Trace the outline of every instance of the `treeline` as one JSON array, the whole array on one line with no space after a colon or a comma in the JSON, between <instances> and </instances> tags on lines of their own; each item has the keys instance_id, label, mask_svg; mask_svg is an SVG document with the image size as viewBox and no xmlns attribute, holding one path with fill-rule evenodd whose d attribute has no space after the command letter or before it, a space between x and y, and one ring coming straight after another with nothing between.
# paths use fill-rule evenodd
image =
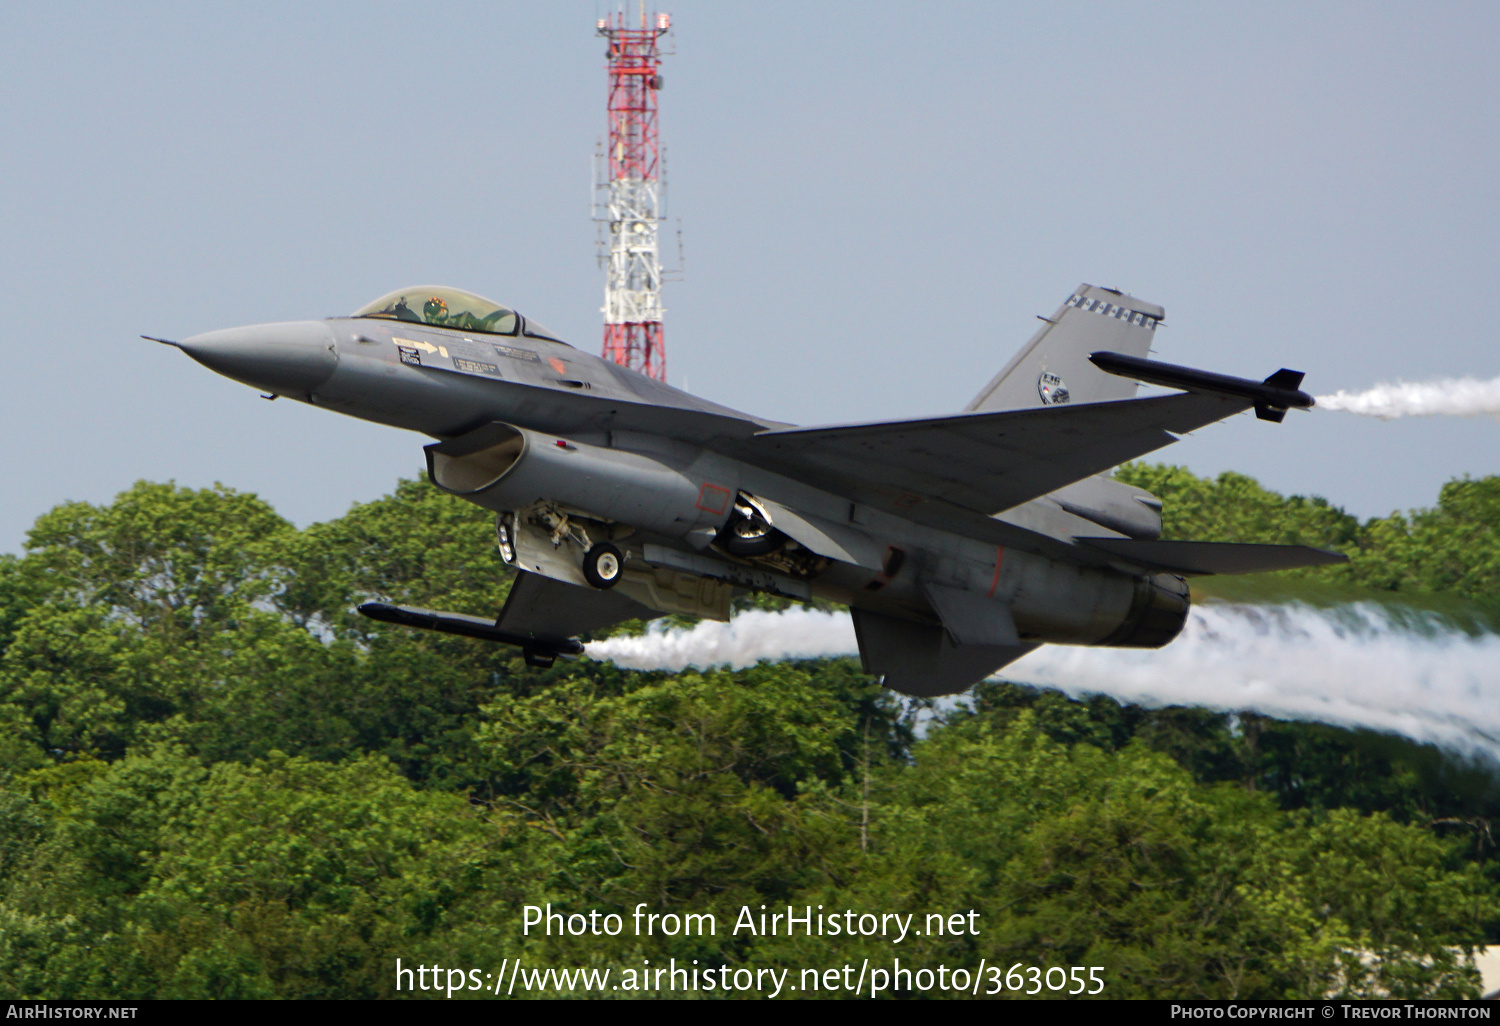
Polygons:
<instances>
[{"instance_id":1,"label":"treeline","mask_svg":"<svg viewBox=\"0 0 1500 1026\"><path fill-rule=\"evenodd\" d=\"M68 503L38 519L23 556L0 559L0 993L18 997L391 997L397 962L495 972L506 957L537 967L642 967L644 960L800 970L860 963L921 967L1102 966L1107 996L1312 997L1335 993L1474 997L1478 983L1465 951L1500 938L1500 871L1490 826L1500 806L1493 774L1388 736L1187 709L1149 710L995 682L976 689L969 707L943 713L893 698L846 660L765 664L739 672L638 673L586 661L530 670L507 648L374 624L351 612L365 598L476 612L496 609L508 586L487 516L418 482L403 482L391 496L300 532L250 494L141 483L106 506ZM1359 581L1485 597L1482 573L1442 577L1443 531L1457 525L1493 553L1499 479L1450 483L1436 510L1360 525L1320 500L1283 499L1231 474L1209 483L1172 468L1134 466L1126 472L1166 497L1171 533L1336 545L1392 572ZM917 914L978 911L979 934L888 939L764 936L731 932L741 907ZM522 936L523 905L630 915L642 901L649 912L716 915L714 936Z\"/></svg>"}]
</instances>

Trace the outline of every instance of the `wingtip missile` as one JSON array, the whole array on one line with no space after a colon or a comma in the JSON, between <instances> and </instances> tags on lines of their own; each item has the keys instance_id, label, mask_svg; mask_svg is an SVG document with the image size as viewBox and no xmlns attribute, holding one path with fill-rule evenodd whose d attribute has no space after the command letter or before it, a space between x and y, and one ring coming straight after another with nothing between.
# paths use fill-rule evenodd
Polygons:
<instances>
[{"instance_id":1,"label":"wingtip missile","mask_svg":"<svg viewBox=\"0 0 1500 1026\"><path fill-rule=\"evenodd\" d=\"M556 656L576 656L583 653L584 645L574 638L539 638L499 629L493 621L473 616L377 602L366 602L357 607L357 611L367 617L378 621L506 644L522 648L531 665L548 665Z\"/></svg>"},{"instance_id":2,"label":"wingtip missile","mask_svg":"<svg viewBox=\"0 0 1500 1026\"><path fill-rule=\"evenodd\" d=\"M1090 354L1089 360L1107 373L1136 379L1143 382L1191 391L1213 393L1251 400L1259 419L1280 422L1288 409L1309 409L1315 405L1314 397L1299 389L1305 373L1283 368L1259 382L1252 380L1105 351Z\"/></svg>"}]
</instances>

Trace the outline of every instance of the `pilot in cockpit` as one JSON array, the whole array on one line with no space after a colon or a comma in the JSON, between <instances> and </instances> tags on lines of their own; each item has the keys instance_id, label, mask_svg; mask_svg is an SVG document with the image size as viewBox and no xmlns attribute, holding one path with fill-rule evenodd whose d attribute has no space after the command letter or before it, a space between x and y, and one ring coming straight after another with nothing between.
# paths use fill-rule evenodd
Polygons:
<instances>
[{"instance_id":1,"label":"pilot in cockpit","mask_svg":"<svg viewBox=\"0 0 1500 1026\"><path fill-rule=\"evenodd\" d=\"M519 325L516 313L488 300L452 289L422 286L418 288L389 293L358 311L355 316L378 317L463 331L473 331L497 334L515 334ZM415 309L411 302L414 296L417 302ZM538 334L529 328L528 334Z\"/></svg>"}]
</instances>

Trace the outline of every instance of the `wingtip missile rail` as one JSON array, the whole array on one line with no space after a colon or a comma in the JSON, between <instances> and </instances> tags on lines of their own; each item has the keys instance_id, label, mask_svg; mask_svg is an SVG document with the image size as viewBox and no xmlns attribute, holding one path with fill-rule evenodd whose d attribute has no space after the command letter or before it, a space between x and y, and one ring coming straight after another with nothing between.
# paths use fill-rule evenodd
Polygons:
<instances>
[{"instance_id":1,"label":"wingtip missile rail","mask_svg":"<svg viewBox=\"0 0 1500 1026\"><path fill-rule=\"evenodd\" d=\"M558 656L576 657L584 652L584 645L574 638L540 638L501 629L492 620L468 615L374 602L366 602L357 607L359 613L371 619L383 622L511 645L522 648L529 664L547 667Z\"/></svg>"},{"instance_id":2,"label":"wingtip missile rail","mask_svg":"<svg viewBox=\"0 0 1500 1026\"><path fill-rule=\"evenodd\" d=\"M1257 381L1105 351L1091 353L1088 360L1108 373L1166 387L1232 396L1253 401L1258 419L1280 422L1289 408L1308 409L1315 405L1314 397L1299 389L1305 373L1282 368L1262 381Z\"/></svg>"}]
</instances>

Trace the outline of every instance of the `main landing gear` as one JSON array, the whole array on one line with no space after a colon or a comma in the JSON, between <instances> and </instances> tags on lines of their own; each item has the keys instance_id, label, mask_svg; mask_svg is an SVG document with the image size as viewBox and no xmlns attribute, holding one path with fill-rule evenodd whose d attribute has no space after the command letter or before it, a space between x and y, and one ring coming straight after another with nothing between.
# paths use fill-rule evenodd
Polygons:
<instances>
[{"instance_id":1,"label":"main landing gear","mask_svg":"<svg viewBox=\"0 0 1500 1026\"><path fill-rule=\"evenodd\" d=\"M592 546L585 554L582 563L582 572L589 584L598 589L608 589L614 587L621 579L623 568L623 556L619 548L608 542L600 542Z\"/></svg>"}]
</instances>

